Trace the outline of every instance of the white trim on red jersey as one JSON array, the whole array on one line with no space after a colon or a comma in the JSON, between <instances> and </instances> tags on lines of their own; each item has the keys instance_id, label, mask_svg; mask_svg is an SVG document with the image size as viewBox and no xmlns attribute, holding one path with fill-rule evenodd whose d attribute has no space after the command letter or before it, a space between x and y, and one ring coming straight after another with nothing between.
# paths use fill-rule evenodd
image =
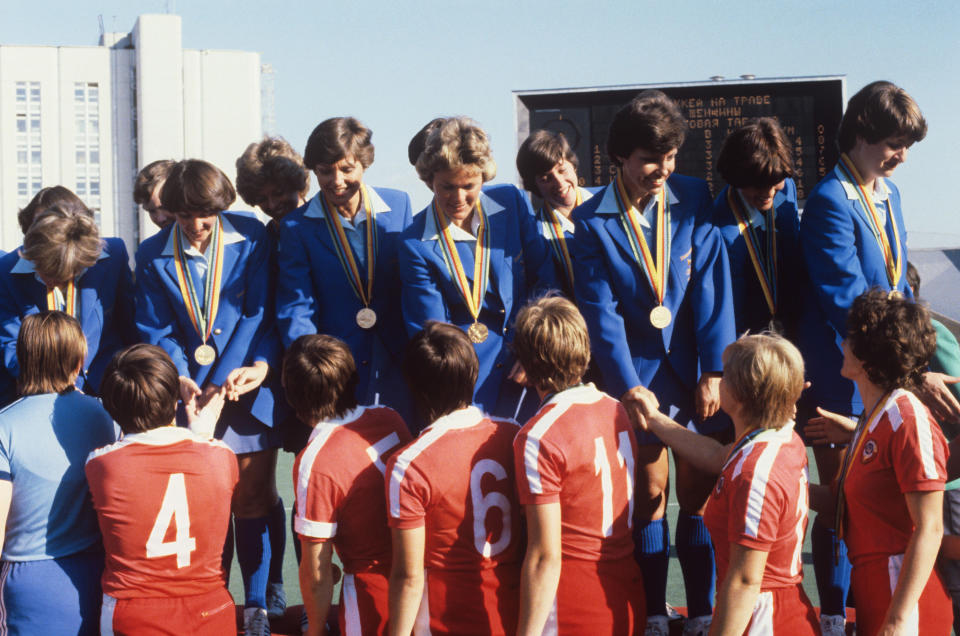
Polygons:
<instances>
[{"instance_id":1,"label":"white trim on red jersey","mask_svg":"<svg viewBox=\"0 0 960 636\"><path fill-rule=\"evenodd\" d=\"M939 475L936 464L933 444L932 421L928 410L914 393L902 389L896 389L891 394L881 410L869 424L867 430L872 433L882 419L886 415L892 431L896 432L905 420L900 410L900 401L906 399L910 405L912 412L912 418L915 423L921 460L924 470L924 476L928 479L937 479Z\"/></svg>"},{"instance_id":2,"label":"white trim on red jersey","mask_svg":"<svg viewBox=\"0 0 960 636\"><path fill-rule=\"evenodd\" d=\"M172 426L163 426L139 433L124 435L121 439L114 443L95 450L88 455L86 462L133 444L142 444L152 446L166 446L186 441L190 441L218 446L228 449L230 448L220 440L213 440L200 436L184 427Z\"/></svg>"},{"instance_id":3,"label":"white trim on red jersey","mask_svg":"<svg viewBox=\"0 0 960 636\"><path fill-rule=\"evenodd\" d=\"M899 579L903 564L904 554L897 554L888 556L887 563L890 597L893 598ZM905 620L904 634L918 634L920 618L919 615L919 600L910 607L910 611ZM936 571L931 576L936 576Z\"/></svg>"}]
</instances>

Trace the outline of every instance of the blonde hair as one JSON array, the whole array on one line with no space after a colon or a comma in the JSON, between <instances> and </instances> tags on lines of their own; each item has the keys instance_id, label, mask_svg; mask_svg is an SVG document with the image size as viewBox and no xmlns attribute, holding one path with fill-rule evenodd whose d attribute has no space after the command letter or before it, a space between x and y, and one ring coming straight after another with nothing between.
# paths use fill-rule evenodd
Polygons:
<instances>
[{"instance_id":1,"label":"blonde hair","mask_svg":"<svg viewBox=\"0 0 960 636\"><path fill-rule=\"evenodd\" d=\"M103 248L95 222L92 218L71 208L52 206L39 213L35 218L24 238L21 256L32 262L36 271L45 278L56 281L71 281L85 269L93 266L97 261Z\"/></svg>"},{"instance_id":2,"label":"blonde hair","mask_svg":"<svg viewBox=\"0 0 960 636\"><path fill-rule=\"evenodd\" d=\"M427 138L425 147L416 162L415 167L420 178L431 188L436 173L448 170L479 170L485 183L496 176L496 164L492 156L488 136L476 122L466 117L450 117L433 130Z\"/></svg>"},{"instance_id":3,"label":"blonde hair","mask_svg":"<svg viewBox=\"0 0 960 636\"><path fill-rule=\"evenodd\" d=\"M734 398L740 402L749 421L762 429L779 429L794 417L796 403L803 389L804 379L804 364L801 354L794 345L781 336L769 333L754 335L745 335L727 347L723 355L723 382Z\"/></svg>"},{"instance_id":4,"label":"blonde hair","mask_svg":"<svg viewBox=\"0 0 960 636\"><path fill-rule=\"evenodd\" d=\"M551 392L557 392L578 384L587 370L590 359L590 342L585 320L573 303L561 296L546 296L530 302L520 311L516 320L513 348L530 382L540 390Z\"/></svg>"},{"instance_id":5,"label":"blonde hair","mask_svg":"<svg viewBox=\"0 0 960 636\"><path fill-rule=\"evenodd\" d=\"M86 357L87 345L81 326L74 318L59 310L27 315L22 321L17 340L16 349L19 372L17 379L18 393L23 396L47 393L63 393L74 388L78 370Z\"/></svg>"}]
</instances>

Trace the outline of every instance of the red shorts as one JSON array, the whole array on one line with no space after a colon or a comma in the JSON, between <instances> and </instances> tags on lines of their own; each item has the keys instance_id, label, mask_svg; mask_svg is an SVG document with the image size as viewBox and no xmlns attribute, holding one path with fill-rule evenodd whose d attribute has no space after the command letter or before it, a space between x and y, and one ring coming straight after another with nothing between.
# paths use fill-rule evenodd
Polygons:
<instances>
[{"instance_id":1,"label":"red shorts","mask_svg":"<svg viewBox=\"0 0 960 636\"><path fill-rule=\"evenodd\" d=\"M434 635L443 634L454 634L460 636L495 636L516 633L519 615L520 563L501 565L495 568L473 571L427 569L426 574L426 585L414 634L427 633ZM429 631L424 631L424 625L429 619Z\"/></svg>"},{"instance_id":2,"label":"red shorts","mask_svg":"<svg viewBox=\"0 0 960 636\"><path fill-rule=\"evenodd\" d=\"M344 574L342 585L339 618L340 629L343 636L352 636L381 635L387 632L389 607L388 598L389 582L387 574L374 571Z\"/></svg>"},{"instance_id":3,"label":"red shorts","mask_svg":"<svg viewBox=\"0 0 960 636\"><path fill-rule=\"evenodd\" d=\"M178 597L119 599L104 594L100 625L102 635L152 636L157 635L181 636L185 634L201 634L212 636L236 636L237 628L234 602L229 592L224 587L211 592L194 596Z\"/></svg>"},{"instance_id":4,"label":"red shorts","mask_svg":"<svg viewBox=\"0 0 960 636\"><path fill-rule=\"evenodd\" d=\"M750 623L744 633L749 634L754 633L790 636L813 636L820 633L820 625L818 617L809 599L803 590L802 585L798 585L761 591L754 606Z\"/></svg>"},{"instance_id":5,"label":"red shorts","mask_svg":"<svg viewBox=\"0 0 960 636\"><path fill-rule=\"evenodd\" d=\"M878 632L886 615L899 575L904 555L894 555L852 567L851 581L856 605L857 636L872 636ZM908 633L933 634L949 634L953 623L952 604L938 572L934 568L908 622Z\"/></svg>"},{"instance_id":6,"label":"red shorts","mask_svg":"<svg viewBox=\"0 0 960 636\"><path fill-rule=\"evenodd\" d=\"M599 562L574 559L563 559L554 609L543 633L556 633L560 635L573 635L588 634L592 636L642 634L646 623L646 613L643 583L639 568L632 557L626 559Z\"/></svg>"}]
</instances>

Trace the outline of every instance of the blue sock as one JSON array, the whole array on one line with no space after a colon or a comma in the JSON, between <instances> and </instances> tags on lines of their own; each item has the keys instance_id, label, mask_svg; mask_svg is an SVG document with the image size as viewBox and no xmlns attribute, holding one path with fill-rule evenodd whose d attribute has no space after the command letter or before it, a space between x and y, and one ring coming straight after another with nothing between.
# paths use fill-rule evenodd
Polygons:
<instances>
[{"instance_id":1,"label":"blue sock","mask_svg":"<svg viewBox=\"0 0 960 636\"><path fill-rule=\"evenodd\" d=\"M845 615L846 598L850 585L850 574L851 566L847 556L846 545L842 540L838 540L834 529L816 521L814 521L811 537L814 572L820 600L822 615ZM839 543L839 565L835 559L835 547Z\"/></svg>"},{"instance_id":2,"label":"blue sock","mask_svg":"<svg viewBox=\"0 0 960 636\"><path fill-rule=\"evenodd\" d=\"M642 528L634 530L635 556L642 573L646 599L647 616L665 615L666 591L669 557L669 540L668 525L666 517L658 520L652 521Z\"/></svg>"},{"instance_id":3,"label":"blue sock","mask_svg":"<svg viewBox=\"0 0 960 636\"><path fill-rule=\"evenodd\" d=\"M228 523L226 538L222 554L221 566L224 573L225 581L229 587L229 583L234 553L234 539L233 518L231 513Z\"/></svg>"},{"instance_id":4,"label":"blue sock","mask_svg":"<svg viewBox=\"0 0 960 636\"><path fill-rule=\"evenodd\" d=\"M237 555L243 581L245 593L245 607L266 608L266 590L270 561L270 545L268 529L269 517L261 517L250 519L235 518L235 532Z\"/></svg>"},{"instance_id":5,"label":"blue sock","mask_svg":"<svg viewBox=\"0 0 960 636\"><path fill-rule=\"evenodd\" d=\"M271 511L268 520L268 529L271 554L268 579L270 583L283 584L283 566L286 537L286 517L282 498L278 498L277 502Z\"/></svg>"},{"instance_id":6,"label":"blue sock","mask_svg":"<svg viewBox=\"0 0 960 636\"><path fill-rule=\"evenodd\" d=\"M715 555L710 535L700 515L690 515L681 511L677 519L676 538L677 555L682 570L689 617L708 616L712 614L716 577Z\"/></svg>"}]
</instances>

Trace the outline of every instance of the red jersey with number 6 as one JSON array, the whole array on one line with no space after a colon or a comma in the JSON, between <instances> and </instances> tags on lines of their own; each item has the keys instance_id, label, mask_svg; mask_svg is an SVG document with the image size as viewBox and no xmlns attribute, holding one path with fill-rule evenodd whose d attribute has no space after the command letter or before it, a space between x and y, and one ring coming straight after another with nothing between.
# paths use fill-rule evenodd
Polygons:
<instances>
[{"instance_id":1,"label":"red jersey with number 6","mask_svg":"<svg viewBox=\"0 0 960 636\"><path fill-rule=\"evenodd\" d=\"M92 452L86 462L86 473L103 538L106 557L102 584L103 592L117 599L188 596L208 593L224 586L221 570L221 558L229 521L232 494L238 479L238 468L235 455L225 444L200 438L185 428L162 427L142 433L127 435L120 441Z\"/></svg>"},{"instance_id":2,"label":"red jersey with number 6","mask_svg":"<svg viewBox=\"0 0 960 636\"><path fill-rule=\"evenodd\" d=\"M388 464L386 482L389 523L392 528L407 529L425 527L426 590L420 614L428 614L431 633L480 634L514 633L516 629L519 600L519 575L524 546L520 509L515 490L512 442L518 430L515 422L488 418L477 407L466 407L440 418L391 458Z\"/></svg>"}]
</instances>

